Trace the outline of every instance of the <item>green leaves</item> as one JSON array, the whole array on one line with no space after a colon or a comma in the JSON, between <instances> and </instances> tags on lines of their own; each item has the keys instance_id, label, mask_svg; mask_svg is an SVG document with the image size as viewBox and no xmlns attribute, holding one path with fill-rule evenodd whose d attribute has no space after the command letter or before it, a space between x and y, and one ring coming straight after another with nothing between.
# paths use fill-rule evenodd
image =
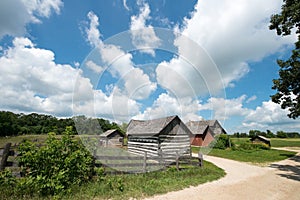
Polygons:
<instances>
[{"instance_id":1,"label":"green leaves","mask_svg":"<svg viewBox=\"0 0 300 200\"><path fill-rule=\"evenodd\" d=\"M295 119L300 116L300 34L300 0L285 0L280 14L276 14L271 16L270 25L269 27L271 30L276 29L278 35L286 36L291 34L292 29L296 29L296 34L298 34L298 40L295 44L295 48L292 52L291 56L287 61L281 60L276 61L280 67L279 74L280 78L273 80L273 85L272 89L277 90L277 93L271 96L273 102L281 105L281 108L284 109L289 108L289 112L288 117Z\"/></svg>"},{"instance_id":2,"label":"green leaves","mask_svg":"<svg viewBox=\"0 0 300 200\"><path fill-rule=\"evenodd\" d=\"M54 133L50 133L46 141L46 145L39 148L32 143L27 141L21 144L19 149L20 153L20 157L19 162L25 176L32 182L37 193L44 195L51 195L58 194L64 191L72 185L78 185L90 179L93 175L94 163L93 157L90 154L79 141L73 139L71 135L72 133L72 127L67 127L61 139L57 138Z\"/></svg>"}]
</instances>

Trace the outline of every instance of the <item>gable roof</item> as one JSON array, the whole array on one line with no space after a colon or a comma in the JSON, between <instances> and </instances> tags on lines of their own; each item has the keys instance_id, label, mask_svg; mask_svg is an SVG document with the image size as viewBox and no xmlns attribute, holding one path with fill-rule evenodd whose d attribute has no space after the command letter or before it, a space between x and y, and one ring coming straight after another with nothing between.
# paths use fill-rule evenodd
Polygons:
<instances>
[{"instance_id":1,"label":"gable roof","mask_svg":"<svg viewBox=\"0 0 300 200\"><path fill-rule=\"evenodd\" d=\"M196 135L197 134L204 134L204 132L210 127L206 124L200 123L202 121L190 121L186 124L187 126L190 130L191 130L192 134Z\"/></svg>"},{"instance_id":2,"label":"gable roof","mask_svg":"<svg viewBox=\"0 0 300 200\"><path fill-rule=\"evenodd\" d=\"M129 123L127 130L127 135L156 135L160 133L172 122L176 119L180 121L178 122L181 122L180 118L176 115L174 116L170 116L162 118L149 120L131 120ZM181 123L185 126L183 122ZM189 131L188 127L187 130Z\"/></svg>"},{"instance_id":3,"label":"gable roof","mask_svg":"<svg viewBox=\"0 0 300 200\"><path fill-rule=\"evenodd\" d=\"M256 136L250 140L252 141L258 138L259 139L263 141L270 142L270 139L267 138L263 136L259 135Z\"/></svg>"},{"instance_id":4,"label":"gable roof","mask_svg":"<svg viewBox=\"0 0 300 200\"><path fill-rule=\"evenodd\" d=\"M112 134L117 131L119 134L120 135L122 134L118 131L120 130L114 129L110 129L112 130L108 130L100 135L100 137L108 137Z\"/></svg>"},{"instance_id":5,"label":"gable roof","mask_svg":"<svg viewBox=\"0 0 300 200\"><path fill-rule=\"evenodd\" d=\"M226 133L226 132L219 122L217 121L219 120L203 120L201 121L190 121L186 123L187 126L191 131L194 135L200 134L204 134L207 129L210 128L212 130L213 134L218 134L223 132ZM222 129L220 130L215 130L218 129L220 128L215 128L216 123Z\"/></svg>"}]
</instances>

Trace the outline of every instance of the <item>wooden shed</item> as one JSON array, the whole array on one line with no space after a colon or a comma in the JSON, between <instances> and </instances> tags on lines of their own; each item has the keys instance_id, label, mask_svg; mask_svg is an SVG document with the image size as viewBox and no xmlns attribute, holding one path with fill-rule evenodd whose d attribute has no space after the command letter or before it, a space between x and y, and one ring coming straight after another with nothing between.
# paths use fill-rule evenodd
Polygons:
<instances>
[{"instance_id":1,"label":"wooden shed","mask_svg":"<svg viewBox=\"0 0 300 200\"><path fill-rule=\"evenodd\" d=\"M190 136L190 141L191 145L196 146L207 146L214 140L216 135L222 134L226 134L226 132L219 122L216 120L205 120L201 121L190 121L186 124L189 129L190 129L192 133Z\"/></svg>"},{"instance_id":2,"label":"wooden shed","mask_svg":"<svg viewBox=\"0 0 300 200\"><path fill-rule=\"evenodd\" d=\"M270 139L267 138L263 136L257 135L256 136L250 139L252 143L262 143L267 144L270 148L271 146L271 144Z\"/></svg>"},{"instance_id":3,"label":"wooden shed","mask_svg":"<svg viewBox=\"0 0 300 200\"><path fill-rule=\"evenodd\" d=\"M118 130L116 129L111 129L113 130L108 130L100 135L100 144L103 146L123 146L124 135Z\"/></svg>"},{"instance_id":4,"label":"wooden shed","mask_svg":"<svg viewBox=\"0 0 300 200\"><path fill-rule=\"evenodd\" d=\"M149 120L131 120L129 124L127 129L128 141L128 151L135 154L144 155L144 152L147 152L147 156L158 156L179 154L181 156L191 156L191 151L189 139L191 132L181 120L178 116L170 116L164 118Z\"/></svg>"}]
</instances>

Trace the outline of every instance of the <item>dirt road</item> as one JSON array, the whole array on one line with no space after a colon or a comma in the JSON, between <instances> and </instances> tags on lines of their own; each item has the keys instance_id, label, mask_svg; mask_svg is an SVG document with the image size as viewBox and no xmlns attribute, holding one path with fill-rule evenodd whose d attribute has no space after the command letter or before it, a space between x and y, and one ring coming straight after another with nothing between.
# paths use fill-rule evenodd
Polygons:
<instances>
[{"instance_id":1,"label":"dirt road","mask_svg":"<svg viewBox=\"0 0 300 200\"><path fill-rule=\"evenodd\" d=\"M183 190L155 196L147 199L148 200L199 200L203 199L207 200L212 199L223 199L238 200L245 199L254 200L258 199L271 200L287 200L285 199L294 200L300 200L300 150L297 150L298 154L294 157L289 159L274 163L267 167L261 167L226 159L208 156L205 156L204 159L215 164L226 171L227 175L221 179L194 187L187 188Z\"/></svg>"}]
</instances>

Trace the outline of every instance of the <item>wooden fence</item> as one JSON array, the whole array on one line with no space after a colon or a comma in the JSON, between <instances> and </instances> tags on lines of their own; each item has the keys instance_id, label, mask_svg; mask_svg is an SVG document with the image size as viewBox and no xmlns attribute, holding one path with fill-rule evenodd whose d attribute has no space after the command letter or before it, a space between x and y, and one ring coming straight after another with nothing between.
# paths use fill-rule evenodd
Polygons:
<instances>
[{"instance_id":1,"label":"wooden fence","mask_svg":"<svg viewBox=\"0 0 300 200\"><path fill-rule=\"evenodd\" d=\"M20 171L17 160L17 155L16 150L18 146L16 145L12 145L11 143L7 143L3 148L0 148L0 171L2 171L6 168L9 167L14 175L18 177L20 177Z\"/></svg>"},{"instance_id":2,"label":"wooden fence","mask_svg":"<svg viewBox=\"0 0 300 200\"><path fill-rule=\"evenodd\" d=\"M176 167L176 170L180 171L179 170L191 165L196 166L201 166L199 159L188 156L182 156L177 152L176 155L172 154L160 156L148 156L146 151L143 156L137 155L131 154L133 155L122 155L118 156L110 155L111 156L103 155L95 155L96 163L96 167L105 167L105 173L144 173L153 171L164 170L169 167L172 166Z\"/></svg>"},{"instance_id":3,"label":"wooden fence","mask_svg":"<svg viewBox=\"0 0 300 200\"><path fill-rule=\"evenodd\" d=\"M102 154L98 155L94 154L95 162L95 167L102 167L105 169L105 173L109 174L130 173L144 173L152 171L163 170L170 166L175 166L178 171L188 165L200 166L199 159L193 158L189 156L183 156L176 152L176 154L166 154L158 156L153 156L149 155L145 151L143 156L131 153L121 150L127 153L121 154L117 152L110 154ZM20 176L20 172L18 169L17 155L17 151L18 145L12 145L11 143L7 143L4 148L0 148L0 171L4 170L7 167L11 167L15 168L13 171L16 176ZM120 149L119 147L114 149Z\"/></svg>"}]
</instances>

